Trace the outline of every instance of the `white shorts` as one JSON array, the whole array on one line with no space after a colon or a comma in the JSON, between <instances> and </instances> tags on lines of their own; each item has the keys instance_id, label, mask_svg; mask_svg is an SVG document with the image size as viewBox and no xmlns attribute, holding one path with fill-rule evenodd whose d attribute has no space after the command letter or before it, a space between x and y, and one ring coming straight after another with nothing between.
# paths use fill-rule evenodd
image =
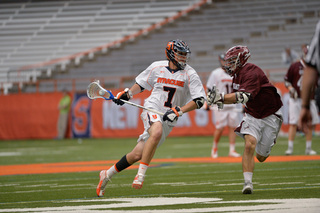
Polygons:
<instances>
[{"instance_id":1,"label":"white shorts","mask_svg":"<svg viewBox=\"0 0 320 213\"><path fill-rule=\"evenodd\" d=\"M276 142L276 139L280 130L282 123L282 115L280 110L276 112L276 113L262 119L258 119L246 113L242 121L235 131L236 134L244 138L244 135L250 135L256 138L257 142L256 149L256 153L262 156L267 157L269 156L272 148Z\"/></svg>"},{"instance_id":2,"label":"white shorts","mask_svg":"<svg viewBox=\"0 0 320 213\"><path fill-rule=\"evenodd\" d=\"M293 125L297 125L299 119L301 108L301 102L302 102L300 98L295 100L296 99L290 98L289 101L289 124ZM317 107L315 101L316 100L311 100L310 105L310 110L312 118L312 124L315 125L319 123L319 117Z\"/></svg>"},{"instance_id":3,"label":"white shorts","mask_svg":"<svg viewBox=\"0 0 320 213\"><path fill-rule=\"evenodd\" d=\"M163 122L161 116L155 113L146 111L144 110L141 114L140 116L143 122L144 126L144 131L139 137L137 141L137 142L144 141L146 142L150 135L149 135L148 131L151 126L151 124L158 121L162 123L163 133L162 131L162 136L159 142L158 147L164 142L166 138L172 130L173 128L173 126L169 126L167 122Z\"/></svg>"},{"instance_id":4,"label":"white shorts","mask_svg":"<svg viewBox=\"0 0 320 213\"><path fill-rule=\"evenodd\" d=\"M240 122L240 119L239 112L237 112L230 110L214 110L215 121L215 125L217 129L220 129L226 126L234 127L234 128L238 126Z\"/></svg>"}]
</instances>

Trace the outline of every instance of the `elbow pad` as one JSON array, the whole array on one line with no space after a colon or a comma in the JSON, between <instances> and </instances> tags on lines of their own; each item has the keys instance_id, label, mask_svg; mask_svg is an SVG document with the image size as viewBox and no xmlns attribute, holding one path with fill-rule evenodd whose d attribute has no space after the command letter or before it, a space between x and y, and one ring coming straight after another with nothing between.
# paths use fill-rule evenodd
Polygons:
<instances>
[{"instance_id":1,"label":"elbow pad","mask_svg":"<svg viewBox=\"0 0 320 213\"><path fill-rule=\"evenodd\" d=\"M139 85L139 86L141 90L142 93L144 90L144 88L136 82L134 83L138 85Z\"/></svg>"},{"instance_id":2,"label":"elbow pad","mask_svg":"<svg viewBox=\"0 0 320 213\"><path fill-rule=\"evenodd\" d=\"M196 104L197 105L197 109L199 109L204 105L205 99L202 97L197 98L193 99L193 100Z\"/></svg>"},{"instance_id":3,"label":"elbow pad","mask_svg":"<svg viewBox=\"0 0 320 213\"><path fill-rule=\"evenodd\" d=\"M284 82L286 87L287 88L293 85L289 82L285 80Z\"/></svg>"},{"instance_id":4,"label":"elbow pad","mask_svg":"<svg viewBox=\"0 0 320 213\"><path fill-rule=\"evenodd\" d=\"M236 97L236 103L240 103L244 104L247 103L250 97L250 93L244 92L237 92L235 93Z\"/></svg>"}]
</instances>

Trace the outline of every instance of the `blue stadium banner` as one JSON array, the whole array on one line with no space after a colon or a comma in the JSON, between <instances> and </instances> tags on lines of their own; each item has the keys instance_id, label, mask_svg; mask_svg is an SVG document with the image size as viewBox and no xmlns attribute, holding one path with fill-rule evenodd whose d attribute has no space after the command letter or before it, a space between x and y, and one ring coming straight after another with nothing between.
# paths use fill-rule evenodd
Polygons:
<instances>
[{"instance_id":1,"label":"blue stadium banner","mask_svg":"<svg viewBox=\"0 0 320 213\"><path fill-rule=\"evenodd\" d=\"M91 131L90 133L91 125L91 113L90 115L91 109L91 100L87 97L86 93L76 93L73 100L71 112L72 112L72 120L71 124L72 136L74 138L87 138L91 137Z\"/></svg>"}]
</instances>

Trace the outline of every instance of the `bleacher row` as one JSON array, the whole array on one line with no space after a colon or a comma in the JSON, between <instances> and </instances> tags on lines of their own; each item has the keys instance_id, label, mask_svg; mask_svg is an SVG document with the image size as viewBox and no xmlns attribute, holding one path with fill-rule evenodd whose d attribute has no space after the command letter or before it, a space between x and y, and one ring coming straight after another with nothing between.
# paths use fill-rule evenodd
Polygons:
<instances>
[{"instance_id":1,"label":"bleacher row","mask_svg":"<svg viewBox=\"0 0 320 213\"><path fill-rule=\"evenodd\" d=\"M165 59L164 50L166 43L171 39L180 38L186 41L190 46L192 53L191 59L189 64L202 74L204 83L205 83L209 72L219 66L218 61L218 55L236 44L244 44L248 46L252 54L250 61L259 65L265 70L271 70L271 78L275 81L283 81L283 77L287 68L282 62L281 53L287 45L299 52L301 44L310 42L314 32L316 23L319 19L320 5L320 1L283 0L279 1L273 0L246 0L244 1L231 0L215 2L202 7L200 11L196 11L157 32L153 33L146 38L142 38L133 44L127 45L121 49L113 51L105 56L98 57L94 62L84 64L79 68L71 68L68 73L56 77L59 79L72 79L72 76L82 76L86 78L92 78L104 76L116 76L120 75L135 76L155 60ZM111 78L104 81L105 85L112 85L119 86L121 82L115 82L115 78ZM84 82L75 89L80 89L84 87L86 83ZM127 86L133 83L129 82Z\"/></svg>"},{"instance_id":2,"label":"bleacher row","mask_svg":"<svg viewBox=\"0 0 320 213\"><path fill-rule=\"evenodd\" d=\"M178 11L186 9L199 0L174 0L170 1L148 0L78 0L73 1L69 0L62 1L5 1L0 3L0 82L23 81L35 80L43 73L35 68L42 64L41 70L47 69L48 76L55 67L56 63L45 63L55 60L64 66L70 62L70 59L63 60L57 60L71 55L87 51L91 49L123 38L162 20L167 17L174 16ZM79 61L83 55L79 54Z\"/></svg>"},{"instance_id":3,"label":"bleacher row","mask_svg":"<svg viewBox=\"0 0 320 213\"><path fill-rule=\"evenodd\" d=\"M207 73L219 66L217 58L220 53L237 44L243 44L248 46L252 54L250 61L257 64L266 70L280 70L272 73L274 80L282 79L283 73L287 67L281 63L281 53L287 45L300 52L300 44L310 42L317 22L320 16L320 0L228 0L210 1L200 8L148 34L144 34L137 39L123 44L111 50L102 48L94 54L79 54L73 62L77 66L70 66L69 56L115 41L149 27L153 24L161 22L166 18L174 16L180 11L200 2L199 0L100 0L66 1L31 1L0 4L0 83L15 80L35 81L44 74L48 77L61 80L78 78L83 79L106 77L105 84L116 86L121 84L112 77L133 76L139 73L155 60L165 59L164 48L168 40L179 38L185 40L190 46L192 53L190 64L200 73ZM52 82L42 82L40 91L50 91ZM85 80L73 89L83 90L90 80ZM42 62L64 58L50 65ZM38 64L43 66L36 69L25 65ZM26 87L25 91L34 91L33 87ZM85 58L94 59L85 63ZM64 71L62 74L56 70Z\"/></svg>"},{"instance_id":4,"label":"bleacher row","mask_svg":"<svg viewBox=\"0 0 320 213\"><path fill-rule=\"evenodd\" d=\"M193 31L200 32L206 32L206 38L202 44L201 49L206 49L209 55L217 56L222 45L224 51L236 44L244 44L248 46L252 53L251 62L256 63L264 69L276 69L286 68L281 61L281 53L287 45L300 52L301 44L310 42L315 29L315 25L319 19L320 5L320 1L279 0L272 0L238 1L234 0L217 4L212 9L204 10L204 14L199 17L202 22L196 20L196 18L193 20L198 28ZM194 66L200 69L200 64L196 62ZM304 16L312 14L311 18ZM205 60L199 57L200 62ZM212 49L205 48L207 45ZM216 60L216 66L218 65Z\"/></svg>"}]
</instances>

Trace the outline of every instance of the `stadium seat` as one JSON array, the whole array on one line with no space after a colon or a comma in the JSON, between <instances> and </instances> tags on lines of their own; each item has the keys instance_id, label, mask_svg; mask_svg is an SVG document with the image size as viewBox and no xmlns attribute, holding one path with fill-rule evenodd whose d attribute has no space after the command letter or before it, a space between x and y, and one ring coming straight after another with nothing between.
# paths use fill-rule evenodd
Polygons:
<instances>
[{"instance_id":1,"label":"stadium seat","mask_svg":"<svg viewBox=\"0 0 320 213\"><path fill-rule=\"evenodd\" d=\"M252 53L251 62L256 63L264 69L277 69L276 75L278 80L282 79L278 69L285 71L286 67L281 61L281 53L285 46L290 46L299 52L301 44L310 42L315 26L319 18L320 1L308 0L302 2L298 0L249 0L239 1L235 0L213 1L172 22L137 38L110 48L105 46L146 29L153 24L159 23L200 2L200 0L190 0L186 1L178 0L165 1L157 0L119 0L115 1L103 0L65 1L22 1L13 2L8 0L0 4L0 73L10 73L10 79L5 75L0 74L0 82L11 82L15 79L26 83L41 77L47 77L56 79L95 78L106 76L127 76L136 75L148 66L152 61L164 59L164 47L168 40L178 38L185 40L190 46L192 53L191 59L189 64L200 73L207 73L219 66L217 58L220 53L237 44L247 45ZM12 78L25 70L28 77ZM88 57L87 52L97 47L96 53L91 53ZM36 74L30 75L33 70L37 70ZM68 67L73 63L77 66ZM13 84L7 84L7 89Z\"/></svg>"}]
</instances>

